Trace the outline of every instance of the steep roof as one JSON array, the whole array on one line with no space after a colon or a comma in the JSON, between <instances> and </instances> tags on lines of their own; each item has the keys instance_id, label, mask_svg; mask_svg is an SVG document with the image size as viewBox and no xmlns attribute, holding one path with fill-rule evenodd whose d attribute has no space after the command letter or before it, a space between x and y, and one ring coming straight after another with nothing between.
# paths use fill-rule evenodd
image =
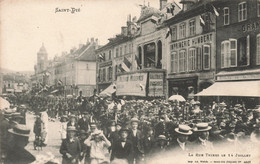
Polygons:
<instances>
[{"instance_id":1,"label":"steep roof","mask_svg":"<svg viewBox=\"0 0 260 164\"><path fill-rule=\"evenodd\" d=\"M96 56L95 52L96 46L97 46L95 42L91 43L90 43L84 46L83 45L84 49L81 49L81 53L75 58L78 60L91 61L95 62L93 61L96 61Z\"/></svg>"},{"instance_id":2,"label":"steep roof","mask_svg":"<svg viewBox=\"0 0 260 164\"><path fill-rule=\"evenodd\" d=\"M143 8L142 6L141 14L137 22L140 22L152 16L158 17L162 17L160 16L163 15L163 12L162 12L158 9L152 7L144 6Z\"/></svg>"}]
</instances>

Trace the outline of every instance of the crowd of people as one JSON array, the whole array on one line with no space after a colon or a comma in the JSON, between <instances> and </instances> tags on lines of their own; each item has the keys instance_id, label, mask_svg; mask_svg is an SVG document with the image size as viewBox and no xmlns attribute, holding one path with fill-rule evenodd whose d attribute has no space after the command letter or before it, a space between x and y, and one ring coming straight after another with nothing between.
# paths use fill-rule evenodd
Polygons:
<instances>
[{"instance_id":1,"label":"crowd of people","mask_svg":"<svg viewBox=\"0 0 260 164\"><path fill-rule=\"evenodd\" d=\"M36 114L43 126L47 126L46 113L51 118L60 120L60 131L62 143L60 147L60 152L62 155L62 163L88 163L92 164L119 163L148 163L151 158L163 153L170 152L178 152L178 153L194 151L198 149L203 150L215 150L223 143L237 149L243 149L239 144L246 140L254 144L260 144L260 106L257 106L253 109L246 109L245 105L241 104L229 105L223 102L214 102L210 105L204 106L198 101L192 99L185 102L173 101L168 101L161 99L149 100L127 100L124 98L120 99L113 97L100 97L97 95L87 98L83 97L82 93L76 98L43 97L39 96L31 97L28 103L30 110ZM12 115L8 115L8 109L3 114L2 121L13 120ZM19 128L19 126L9 126L5 131L12 129ZM22 122L18 122L16 125L22 124ZM46 123L42 123L44 119ZM46 141L45 146L48 146Z\"/></svg>"}]
</instances>

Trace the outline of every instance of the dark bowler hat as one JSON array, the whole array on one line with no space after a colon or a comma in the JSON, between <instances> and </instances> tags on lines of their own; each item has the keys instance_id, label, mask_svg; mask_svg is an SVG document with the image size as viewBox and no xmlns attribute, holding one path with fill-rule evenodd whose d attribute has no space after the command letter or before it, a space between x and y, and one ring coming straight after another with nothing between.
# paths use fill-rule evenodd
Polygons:
<instances>
[{"instance_id":1,"label":"dark bowler hat","mask_svg":"<svg viewBox=\"0 0 260 164\"><path fill-rule=\"evenodd\" d=\"M110 123L110 126L116 126L116 123L113 119Z\"/></svg>"},{"instance_id":2,"label":"dark bowler hat","mask_svg":"<svg viewBox=\"0 0 260 164\"><path fill-rule=\"evenodd\" d=\"M175 128L175 131L180 134L185 135L191 135L192 133L191 128L187 125L179 125L178 128Z\"/></svg>"},{"instance_id":3,"label":"dark bowler hat","mask_svg":"<svg viewBox=\"0 0 260 164\"><path fill-rule=\"evenodd\" d=\"M30 129L25 125L20 124L16 124L14 128L13 129L9 129L8 131L13 134L16 135L25 137L29 137L30 133Z\"/></svg>"},{"instance_id":4,"label":"dark bowler hat","mask_svg":"<svg viewBox=\"0 0 260 164\"><path fill-rule=\"evenodd\" d=\"M62 115L61 118L62 120L63 118L68 120L68 116L66 115Z\"/></svg>"},{"instance_id":5,"label":"dark bowler hat","mask_svg":"<svg viewBox=\"0 0 260 164\"><path fill-rule=\"evenodd\" d=\"M119 130L120 135L122 132L126 132L129 133L129 129L125 127L124 127Z\"/></svg>"},{"instance_id":6,"label":"dark bowler hat","mask_svg":"<svg viewBox=\"0 0 260 164\"><path fill-rule=\"evenodd\" d=\"M196 123L196 128L193 129L193 130L198 132L209 131L212 127L207 124L209 123L198 123L197 125Z\"/></svg>"},{"instance_id":7,"label":"dark bowler hat","mask_svg":"<svg viewBox=\"0 0 260 164\"><path fill-rule=\"evenodd\" d=\"M83 134L88 134L87 131L83 130L79 130L81 131L78 133Z\"/></svg>"}]
</instances>

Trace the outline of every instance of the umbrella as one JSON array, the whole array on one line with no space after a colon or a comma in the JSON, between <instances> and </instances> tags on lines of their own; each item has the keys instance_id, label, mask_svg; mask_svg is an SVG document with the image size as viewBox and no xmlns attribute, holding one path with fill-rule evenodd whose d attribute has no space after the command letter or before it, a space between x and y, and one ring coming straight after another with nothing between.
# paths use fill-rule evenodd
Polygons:
<instances>
[{"instance_id":1,"label":"umbrella","mask_svg":"<svg viewBox=\"0 0 260 164\"><path fill-rule=\"evenodd\" d=\"M0 109L2 110L6 108L10 108L10 103L5 99L1 97L0 98Z\"/></svg>"},{"instance_id":2,"label":"umbrella","mask_svg":"<svg viewBox=\"0 0 260 164\"><path fill-rule=\"evenodd\" d=\"M173 101L177 100L175 101L182 101L180 102L186 101L184 97L180 95L173 95L168 99Z\"/></svg>"}]
</instances>

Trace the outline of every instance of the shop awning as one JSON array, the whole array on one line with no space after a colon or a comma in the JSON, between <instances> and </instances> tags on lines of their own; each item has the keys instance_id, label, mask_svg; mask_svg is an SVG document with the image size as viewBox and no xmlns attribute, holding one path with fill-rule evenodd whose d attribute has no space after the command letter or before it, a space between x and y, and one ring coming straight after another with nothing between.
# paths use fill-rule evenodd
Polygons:
<instances>
[{"instance_id":1,"label":"shop awning","mask_svg":"<svg viewBox=\"0 0 260 164\"><path fill-rule=\"evenodd\" d=\"M115 84L111 84L111 85L101 92L99 95L110 96L115 92L116 92L116 85Z\"/></svg>"},{"instance_id":2,"label":"shop awning","mask_svg":"<svg viewBox=\"0 0 260 164\"><path fill-rule=\"evenodd\" d=\"M194 96L232 96L251 97L260 97L260 81L234 81L230 82L217 82L205 89L199 93Z\"/></svg>"}]
</instances>

